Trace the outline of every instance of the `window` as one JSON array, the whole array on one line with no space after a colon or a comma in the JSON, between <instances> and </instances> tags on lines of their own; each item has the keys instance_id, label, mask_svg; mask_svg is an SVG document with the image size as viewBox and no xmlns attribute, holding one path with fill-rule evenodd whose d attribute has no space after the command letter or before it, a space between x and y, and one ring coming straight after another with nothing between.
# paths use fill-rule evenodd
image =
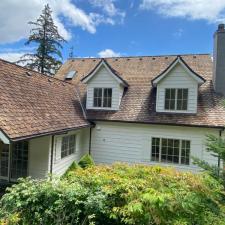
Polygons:
<instances>
[{"instance_id":1,"label":"window","mask_svg":"<svg viewBox=\"0 0 225 225\"><path fill-rule=\"evenodd\" d=\"M190 141L188 140L171 139L161 138L154 138L156 137L152 138L152 147L151 160L154 161L158 162L171 163L189 165L190 163Z\"/></svg>"},{"instance_id":2,"label":"window","mask_svg":"<svg viewBox=\"0 0 225 225\"><path fill-rule=\"evenodd\" d=\"M13 179L17 179L20 177L25 177L27 176L28 162L28 146L29 146L27 141L21 141L14 143L12 147L11 164L11 178Z\"/></svg>"},{"instance_id":3,"label":"window","mask_svg":"<svg viewBox=\"0 0 225 225\"><path fill-rule=\"evenodd\" d=\"M65 136L62 138L61 151L61 158L63 158L72 154L75 153L76 143L76 136L74 135L68 135L70 136Z\"/></svg>"},{"instance_id":4,"label":"window","mask_svg":"<svg viewBox=\"0 0 225 225\"><path fill-rule=\"evenodd\" d=\"M93 106L96 107L111 108L112 100L112 88L94 88L94 99Z\"/></svg>"},{"instance_id":5,"label":"window","mask_svg":"<svg viewBox=\"0 0 225 225\"><path fill-rule=\"evenodd\" d=\"M188 102L188 89L176 89L170 88L165 90L165 110L187 110Z\"/></svg>"}]
</instances>

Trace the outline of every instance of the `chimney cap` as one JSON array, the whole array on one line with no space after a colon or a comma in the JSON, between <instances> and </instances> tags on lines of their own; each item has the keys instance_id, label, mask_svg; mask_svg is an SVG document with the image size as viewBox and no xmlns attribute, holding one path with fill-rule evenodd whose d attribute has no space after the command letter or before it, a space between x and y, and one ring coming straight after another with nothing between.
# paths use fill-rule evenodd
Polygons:
<instances>
[{"instance_id":1,"label":"chimney cap","mask_svg":"<svg viewBox=\"0 0 225 225\"><path fill-rule=\"evenodd\" d=\"M219 23L218 28L219 31L224 30L225 25L224 24L220 24Z\"/></svg>"}]
</instances>

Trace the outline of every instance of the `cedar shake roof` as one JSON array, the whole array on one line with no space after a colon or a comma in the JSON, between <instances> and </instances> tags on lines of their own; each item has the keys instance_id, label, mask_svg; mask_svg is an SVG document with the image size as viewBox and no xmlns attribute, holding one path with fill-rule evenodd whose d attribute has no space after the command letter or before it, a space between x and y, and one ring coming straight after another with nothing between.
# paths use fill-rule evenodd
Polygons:
<instances>
[{"instance_id":1,"label":"cedar shake roof","mask_svg":"<svg viewBox=\"0 0 225 225\"><path fill-rule=\"evenodd\" d=\"M0 128L6 135L9 138L13 141L25 138L70 130L88 126L89 124L84 117L75 86L54 78L49 77L2 60L0 60Z\"/></svg>"},{"instance_id":2,"label":"cedar shake roof","mask_svg":"<svg viewBox=\"0 0 225 225\"><path fill-rule=\"evenodd\" d=\"M197 114L162 113L156 112L156 88L152 87L151 82L154 78L163 72L177 57L176 55L168 56L156 56L134 57L118 57L105 59L108 64L119 74L121 78L127 82L129 86L125 91L118 111L113 111L87 110L87 117L91 120L100 120L142 123L175 125L213 127L224 127L225 123L225 110L221 103L222 98L214 92L212 82L212 60L210 54L201 54L193 55L181 55L182 58L192 71L202 77L206 82L199 87L198 106ZM67 61L60 69L56 75L56 77L63 80L66 73L71 70L75 70L77 71L76 75L71 82L77 85L79 89L83 103L85 106L86 90L86 85L80 81L91 72L102 59L98 58L75 58Z\"/></svg>"}]
</instances>

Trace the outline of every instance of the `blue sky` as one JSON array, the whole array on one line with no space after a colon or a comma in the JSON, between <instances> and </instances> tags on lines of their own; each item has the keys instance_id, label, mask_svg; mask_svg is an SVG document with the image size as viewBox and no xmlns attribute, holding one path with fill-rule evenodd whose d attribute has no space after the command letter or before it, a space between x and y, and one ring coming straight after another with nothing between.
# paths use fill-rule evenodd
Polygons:
<instances>
[{"instance_id":1,"label":"blue sky","mask_svg":"<svg viewBox=\"0 0 225 225\"><path fill-rule=\"evenodd\" d=\"M96 57L150 55L175 54L196 53L212 53L213 34L216 29L218 23L225 21L224 18L225 0L122 0L19 0L15 1L11 0L1 0L0 5L1 12L0 19L0 57L13 61L19 58L22 54L34 51L34 47L30 46L24 46L25 40L29 33L30 28L27 24L28 21L33 21L37 18L45 4L49 3L53 11L54 20L60 32L67 40L63 50L64 61L68 56L69 48L73 45L75 57Z\"/></svg>"}]
</instances>

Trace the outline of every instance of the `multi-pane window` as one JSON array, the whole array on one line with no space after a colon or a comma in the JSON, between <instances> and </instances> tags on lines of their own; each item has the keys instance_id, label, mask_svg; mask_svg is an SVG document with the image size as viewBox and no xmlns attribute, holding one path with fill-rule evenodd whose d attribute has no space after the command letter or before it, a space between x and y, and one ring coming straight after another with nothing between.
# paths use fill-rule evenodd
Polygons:
<instances>
[{"instance_id":1,"label":"multi-pane window","mask_svg":"<svg viewBox=\"0 0 225 225\"><path fill-rule=\"evenodd\" d=\"M102 105L102 88L94 88L94 107L101 107Z\"/></svg>"},{"instance_id":2,"label":"multi-pane window","mask_svg":"<svg viewBox=\"0 0 225 225\"><path fill-rule=\"evenodd\" d=\"M165 110L187 110L188 106L188 89L181 89L167 88L169 89L165 89Z\"/></svg>"},{"instance_id":3,"label":"multi-pane window","mask_svg":"<svg viewBox=\"0 0 225 225\"><path fill-rule=\"evenodd\" d=\"M151 159L152 161L168 163L182 164L189 165L190 163L190 141L188 140L171 139L163 138L154 138L156 137L152 138L152 148Z\"/></svg>"},{"instance_id":4,"label":"multi-pane window","mask_svg":"<svg viewBox=\"0 0 225 225\"><path fill-rule=\"evenodd\" d=\"M76 143L76 136L74 135L68 135L70 136L65 136L62 138L61 151L61 158L63 158L72 154L75 153Z\"/></svg>"},{"instance_id":5,"label":"multi-pane window","mask_svg":"<svg viewBox=\"0 0 225 225\"><path fill-rule=\"evenodd\" d=\"M12 147L11 170L11 177L12 179L16 179L20 177L25 177L27 176L28 162L28 142L26 141L20 141L15 143L14 143Z\"/></svg>"},{"instance_id":6,"label":"multi-pane window","mask_svg":"<svg viewBox=\"0 0 225 225\"><path fill-rule=\"evenodd\" d=\"M94 107L98 107L111 108L112 102L112 88L94 88L94 97L93 95L94 99L93 104Z\"/></svg>"}]
</instances>

